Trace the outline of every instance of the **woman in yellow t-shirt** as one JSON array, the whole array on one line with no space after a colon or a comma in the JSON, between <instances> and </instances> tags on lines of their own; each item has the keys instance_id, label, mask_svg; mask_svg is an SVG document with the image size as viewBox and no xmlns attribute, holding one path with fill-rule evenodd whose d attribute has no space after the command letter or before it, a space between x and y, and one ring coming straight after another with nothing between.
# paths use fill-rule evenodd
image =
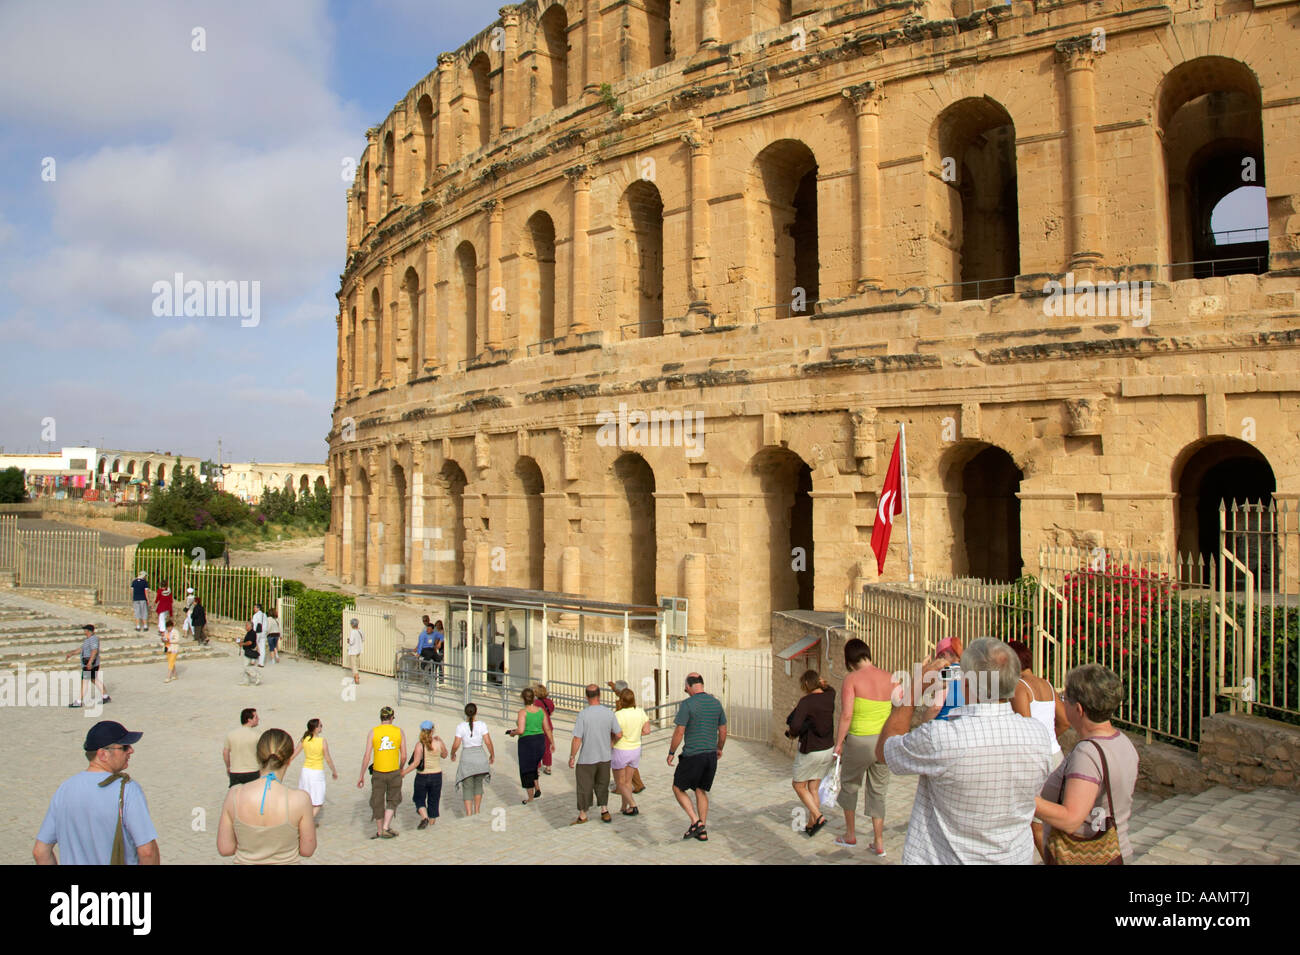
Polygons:
<instances>
[{"instance_id":1,"label":"woman in yellow t-shirt","mask_svg":"<svg viewBox=\"0 0 1300 955\"><path fill-rule=\"evenodd\" d=\"M290 762L302 751L305 755L305 764L299 775L298 788L308 793L311 799L313 818L317 817L323 807L326 785L324 766L327 761L335 781L339 778L328 748L328 744L323 737L323 723L319 718L313 718L308 722L305 734L294 749Z\"/></svg>"},{"instance_id":2,"label":"woman in yellow t-shirt","mask_svg":"<svg viewBox=\"0 0 1300 955\"><path fill-rule=\"evenodd\" d=\"M621 815L637 816L640 812L632 795L632 775L638 767L642 748L641 737L650 719L645 711L637 705L634 692L628 687L619 692L615 717L622 731L621 739L613 745L611 766L617 791L622 800Z\"/></svg>"}]
</instances>

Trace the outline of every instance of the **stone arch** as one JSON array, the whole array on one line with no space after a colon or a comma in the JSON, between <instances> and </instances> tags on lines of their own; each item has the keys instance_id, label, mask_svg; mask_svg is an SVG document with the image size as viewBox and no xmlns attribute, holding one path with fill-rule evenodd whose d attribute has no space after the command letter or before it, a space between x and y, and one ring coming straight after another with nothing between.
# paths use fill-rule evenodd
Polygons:
<instances>
[{"instance_id":1,"label":"stone arch","mask_svg":"<svg viewBox=\"0 0 1300 955\"><path fill-rule=\"evenodd\" d=\"M1161 80L1156 97L1156 112L1163 153L1168 223L1168 262L1189 263L1174 270L1173 279L1244 273L1260 273L1268 271L1268 225L1265 213L1264 236L1247 241L1216 241L1212 225L1213 210L1223 198L1243 185L1244 165L1253 165L1253 186L1265 187L1261 88L1257 77L1245 63L1219 56L1203 56L1177 65Z\"/></svg>"},{"instance_id":2,"label":"stone arch","mask_svg":"<svg viewBox=\"0 0 1300 955\"><path fill-rule=\"evenodd\" d=\"M956 285L945 291L947 300L975 299L1011 293L1020 268L1019 223L1015 125L1003 104L987 96L963 98L943 109L931 125L927 147L928 211L930 222L930 282L936 285Z\"/></svg>"},{"instance_id":3,"label":"stone arch","mask_svg":"<svg viewBox=\"0 0 1300 955\"><path fill-rule=\"evenodd\" d=\"M398 461L390 465L389 484L390 493L386 497L386 512L383 517L384 527L384 565L381 571L381 585L389 587L399 587L407 584L407 570L410 564L407 558L408 540L408 483L405 469Z\"/></svg>"},{"instance_id":4,"label":"stone arch","mask_svg":"<svg viewBox=\"0 0 1300 955\"><path fill-rule=\"evenodd\" d=\"M443 463L436 479L439 495L439 511L435 528L434 544L436 565L435 578L439 583L454 585L466 584L465 563L465 547L466 535L464 513L464 496L467 480L464 470L455 460L448 460Z\"/></svg>"},{"instance_id":5,"label":"stone arch","mask_svg":"<svg viewBox=\"0 0 1300 955\"><path fill-rule=\"evenodd\" d=\"M555 338L556 233L553 221L547 212L538 210L527 220L521 240L519 300L520 304L519 344L524 345Z\"/></svg>"},{"instance_id":6,"label":"stone arch","mask_svg":"<svg viewBox=\"0 0 1300 955\"><path fill-rule=\"evenodd\" d=\"M455 267L453 271L451 312L453 328L458 319L463 356L468 362L478 354L477 322L478 318L477 257L474 245L467 240L460 242L455 251Z\"/></svg>"},{"instance_id":7,"label":"stone arch","mask_svg":"<svg viewBox=\"0 0 1300 955\"><path fill-rule=\"evenodd\" d=\"M143 462L141 469L141 479L146 484L150 483L151 473L151 463L147 460Z\"/></svg>"},{"instance_id":8,"label":"stone arch","mask_svg":"<svg viewBox=\"0 0 1300 955\"><path fill-rule=\"evenodd\" d=\"M305 473L300 476L298 484L298 493L303 494L308 493L310 489L310 481L308 475Z\"/></svg>"},{"instance_id":9,"label":"stone arch","mask_svg":"<svg viewBox=\"0 0 1300 955\"><path fill-rule=\"evenodd\" d=\"M538 95L537 100L539 113L562 107L568 103L568 18L562 3L553 3L540 17L537 28L538 41L536 55L542 60L538 70Z\"/></svg>"},{"instance_id":10,"label":"stone arch","mask_svg":"<svg viewBox=\"0 0 1300 955\"><path fill-rule=\"evenodd\" d=\"M619 204L619 301L619 325L636 323L635 334L627 337L647 338L663 335L664 263L663 214L664 205L657 186L645 179L636 179L624 192Z\"/></svg>"},{"instance_id":11,"label":"stone arch","mask_svg":"<svg viewBox=\"0 0 1300 955\"><path fill-rule=\"evenodd\" d=\"M167 470L167 465L164 463L160 463L157 468L156 473L156 479L160 484L166 480Z\"/></svg>"},{"instance_id":12,"label":"stone arch","mask_svg":"<svg viewBox=\"0 0 1300 955\"><path fill-rule=\"evenodd\" d=\"M137 470L137 463L134 459L128 460L126 471L127 475L132 477L136 476Z\"/></svg>"},{"instance_id":13,"label":"stone arch","mask_svg":"<svg viewBox=\"0 0 1300 955\"><path fill-rule=\"evenodd\" d=\"M624 452L613 463L610 473L617 492L610 498L606 526L605 588L607 600L650 606L657 604L657 532L654 494L656 487L653 469L642 456L633 452Z\"/></svg>"},{"instance_id":14,"label":"stone arch","mask_svg":"<svg viewBox=\"0 0 1300 955\"><path fill-rule=\"evenodd\" d=\"M401 285L403 307L406 312L406 321L404 327L410 340L399 343L398 354L406 366L400 378L408 378L418 375L423 359L427 352L427 344L425 340L424 325L420 317L420 304L421 294L419 273L412 267L408 267L404 273Z\"/></svg>"},{"instance_id":15,"label":"stone arch","mask_svg":"<svg viewBox=\"0 0 1300 955\"><path fill-rule=\"evenodd\" d=\"M938 471L948 496L952 538L953 574L995 581L1010 582L1020 578L1023 568L1021 545L1019 490L1024 479L1024 471L1006 450L987 442L963 441L954 446L940 459Z\"/></svg>"},{"instance_id":16,"label":"stone arch","mask_svg":"<svg viewBox=\"0 0 1300 955\"><path fill-rule=\"evenodd\" d=\"M396 175L396 153L394 147L394 133L390 130L384 134L382 149L382 164L379 171L382 194L382 201L379 217L381 218L391 210L395 203L397 186Z\"/></svg>"},{"instance_id":17,"label":"stone arch","mask_svg":"<svg viewBox=\"0 0 1300 955\"><path fill-rule=\"evenodd\" d=\"M435 132L434 109L432 98L426 93L418 100L416 108L419 124L419 144L421 181L418 188L414 190L417 195L422 191L424 186L431 182L434 170L435 150L434 136Z\"/></svg>"},{"instance_id":18,"label":"stone arch","mask_svg":"<svg viewBox=\"0 0 1300 955\"><path fill-rule=\"evenodd\" d=\"M294 477L292 473L288 473L285 478L283 490L291 494L294 493Z\"/></svg>"},{"instance_id":19,"label":"stone arch","mask_svg":"<svg viewBox=\"0 0 1300 955\"><path fill-rule=\"evenodd\" d=\"M819 230L817 199L818 164L812 150L800 140L782 139L767 145L755 158L751 173L751 196L754 213L750 241L754 243L758 279L757 298L759 307L780 305L765 312L765 318L809 314L820 293Z\"/></svg>"},{"instance_id":20,"label":"stone arch","mask_svg":"<svg viewBox=\"0 0 1300 955\"><path fill-rule=\"evenodd\" d=\"M467 67L462 98L462 108L469 151L486 146L491 140L492 93L490 76L491 66L487 53L481 51L471 59Z\"/></svg>"},{"instance_id":21,"label":"stone arch","mask_svg":"<svg viewBox=\"0 0 1300 955\"><path fill-rule=\"evenodd\" d=\"M746 468L746 480L751 482L762 503L759 512L753 515L751 531L755 538L751 567L745 578L758 583L753 589L755 622L764 627L771 613L780 610L814 610L815 574L813 531L812 470L804 458L787 448L765 447L753 455ZM761 586L766 577L767 587Z\"/></svg>"},{"instance_id":22,"label":"stone arch","mask_svg":"<svg viewBox=\"0 0 1300 955\"><path fill-rule=\"evenodd\" d=\"M353 488L351 514L352 536L352 584L365 588L368 584L369 522L369 513L371 486L366 466L358 464L355 469Z\"/></svg>"},{"instance_id":23,"label":"stone arch","mask_svg":"<svg viewBox=\"0 0 1300 955\"><path fill-rule=\"evenodd\" d=\"M385 323L379 289L375 286L371 289L370 302L370 322L372 326L371 354L372 370L369 380L370 387L377 387L383 377L383 346L385 333L384 329Z\"/></svg>"},{"instance_id":24,"label":"stone arch","mask_svg":"<svg viewBox=\"0 0 1300 955\"><path fill-rule=\"evenodd\" d=\"M1257 573L1267 573L1273 564L1271 548L1260 548L1261 531L1269 528L1267 511L1276 490L1275 473L1267 457L1254 445L1236 438L1216 435L1193 443L1179 453L1172 470L1172 488L1175 494L1175 535L1179 553L1200 557L1217 568L1220 551L1219 508L1224 505L1229 511L1236 505L1235 534L1231 512L1228 518L1228 535L1231 549Z\"/></svg>"},{"instance_id":25,"label":"stone arch","mask_svg":"<svg viewBox=\"0 0 1300 955\"><path fill-rule=\"evenodd\" d=\"M116 456L113 460L110 471L111 474L117 474L121 472L122 459Z\"/></svg>"},{"instance_id":26,"label":"stone arch","mask_svg":"<svg viewBox=\"0 0 1300 955\"><path fill-rule=\"evenodd\" d=\"M327 489L327 483L324 474L316 477L313 485L313 489L318 492Z\"/></svg>"},{"instance_id":27,"label":"stone arch","mask_svg":"<svg viewBox=\"0 0 1300 955\"><path fill-rule=\"evenodd\" d=\"M523 559L522 573L513 575L521 586L534 590L545 590L545 515L544 498L545 484L543 474L536 460L525 455L517 460L514 470L518 493L524 498L518 537L520 544L518 551Z\"/></svg>"}]
</instances>

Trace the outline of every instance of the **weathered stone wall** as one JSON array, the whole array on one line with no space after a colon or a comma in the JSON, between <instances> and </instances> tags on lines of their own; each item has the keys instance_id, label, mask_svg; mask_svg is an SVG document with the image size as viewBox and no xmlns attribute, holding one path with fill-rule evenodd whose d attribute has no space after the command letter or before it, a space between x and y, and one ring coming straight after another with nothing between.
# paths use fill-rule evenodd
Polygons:
<instances>
[{"instance_id":1,"label":"weathered stone wall","mask_svg":"<svg viewBox=\"0 0 1300 955\"><path fill-rule=\"evenodd\" d=\"M968 537L1004 537L1032 574L1040 544L1169 550L1178 542L1179 471L1200 448L1230 439L1249 443L1272 464L1278 501L1300 501L1300 380L1297 267L1300 263L1300 66L1294 1L1248 10L1228 2L1147 7L1023 2L976 12L945 3L794 5L797 22L779 23L779 8L717 0L671 3L672 60L653 64L653 23L620 19L641 8L570 2L565 103L545 99L537 27L550 5L504 8L501 21L439 64L371 135L349 202L348 260L340 288L338 390L329 457L335 508L326 562L352 584L455 583L536 587L640 603L663 593L690 597L692 629L714 644L767 646L773 610L840 607L845 589L877 577L868 542L898 421L908 423L913 538L919 574L989 573ZM1195 279L1171 257L1179 242L1160 141L1171 108L1220 84L1236 97L1256 88L1269 217L1269 272ZM960 196L942 174L949 144L1004 115L1013 130L1014 182L1016 276L960 302L949 284L963 280ZM1149 315L1053 314L1042 290L1065 276L1153 282ZM985 534L971 518L990 508L963 469L990 447L1002 450L1022 476L1010 502L1018 521ZM790 281L809 285L812 315L792 314ZM676 429L637 429L637 414L675 415ZM660 237L645 222L651 191L662 204ZM477 85L469 64L482 53L490 62L488 86ZM662 328L633 324L661 312ZM971 152L972 177L990 174ZM885 576L904 572L894 555Z\"/></svg>"},{"instance_id":2,"label":"weathered stone wall","mask_svg":"<svg viewBox=\"0 0 1300 955\"><path fill-rule=\"evenodd\" d=\"M774 613L771 622L771 636L773 657L772 676L772 721L771 744L793 757L795 744L784 735L786 728L785 719L804 695L798 680L807 669L815 669L838 691L843 676L842 655L843 642L851 636L842 627L828 626L826 622L807 619L809 615L793 615L785 613ZM775 654L807 636L817 636L821 639L803 657L790 661L787 675L785 662L776 658ZM835 657L828 657L827 653L837 653L840 664L838 677L834 671Z\"/></svg>"},{"instance_id":3,"label":"weathered stone wall","mask_svg":"<svg viewBox=\"0 0 1300 955\"><path fill-rule=\"evenodd\" d=\"M1300 791L1300 727L1252 716L1220 714L1203 719L1199 754L1209 780L1239 788L1270 786Z\"/></svg>"}]
</instances>

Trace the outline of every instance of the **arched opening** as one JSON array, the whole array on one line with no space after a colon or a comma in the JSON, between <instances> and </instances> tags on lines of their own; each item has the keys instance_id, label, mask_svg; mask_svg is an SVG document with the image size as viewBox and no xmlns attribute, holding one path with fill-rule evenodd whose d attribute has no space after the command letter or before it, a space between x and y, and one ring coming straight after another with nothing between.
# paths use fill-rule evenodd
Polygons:
<instances>
[{"instance_id":1,"label":"arched opening","mask_svg":"<svg viewBox=\"0 0 1300 955\"><path fill-rule=\"evenodd\" d=\"M752 238L757 244L758 266L758 300L760 308L767 306L764 316L777 318L810 314L819 296L819 269L817 184L818 166L812 151L800 141L781 140L766 147L755 159L757 218Z\"/></svg>"},{"instance_id":2,"label":"arched opening","mask_svg":"<svg viewBox=\"0 0 1300 955\"><path fill-rule=\"evenodd\" d=\"M167 468L167 464L159 464L157 469L156 480L161 484L166 480Z\"/></svg>"},{"instance_id":3,"label":"arched opening","mask_svg":"<svg viewBox=\"0 0 1300 955\"><path fill-rule=\"evenodd\" d=\"M1019 490L1024 474L1008 453L999 447L983 443L961 444L951 452L944 473L944 486L949 495L953 537L954 575L1011 583L1021 576L1023 565L1021 548Z\"/></svg>"},{"instance_id":4,"label":"arched opening","mask_svg":"<svg viewBox=\"0 0 1300 955\"><path fill-rule=\"evenodd\" d=\"M792 20L792 0L778 0L777 6L780 23L786 23Z\"/></svg>"},{"instance_id":5,"label":"arched opening","mask_svg":"<svg viewBox=\"0 0 1300 955\"><path fill-rule=\"evenodd\" d=\"M385 566L382 570L381 583L394 587L399 587L407 583L407 482L404 468L396 463L391 466L391 491L388 502L388 513L384 522L385 552Z\"/></svg>"},{"instance_id":6,"label":"arched opening","mask_svg":"<svg viewBox=\"0 0 1300 955\"><path fill-rule=\"evenodd\" d=\"M783 610L813 610L815 597L812 483L811 468L798 454L782 448L764 448L750 462L750 471L757 479L765 513L759 523L761 529L755 555L766 554L768 606L755 608L765 623L771 612ZM756 593L761 593L761 577L757 577ZM763 571L755 565L756 574Z\"/></svg>"},{"instance_id":7,"label":"arched opening","mask_svg":"<svg viewBox=\"0 0 1300 955\"><path fill-rule=\"evenodd\" d=\"M353 536L352 559L352 584L363 587L368 585L369 508L370 498L370 482L366 469L359 466L356 471L353 494L351 520Z\"/></svg>"},{"instance_id":8,"label":"arched opening","mask_svg":"<svg viewBox=\"0 0 1300 955\"><path fill-rule=\"evenodd\" d=\"M1261 242L1267 243L1268 223L1266 191L1260 186L1240 186L1220 199L1211 211L1210 224L1211 232L1216 246L1232 245L1244 250L1246 246L1257 245Z\"/></svg>"},{"instance_id":9,"label":"arched opening","mask_svg":"<svg viewBox=\"0 0 1300 955\"><path fill-rule=\"evenodd\" d=\"M354 305L350 310L350 318L351 322L349 340L349 370L350 380L348 384L351 389L359 387L361 380L361 374L358 363L360 353L358 344L362 330L358 322L357 310Z\"/></svg>"},{"instance_id":10,"label":"arched opening","mask_svg":"<svg viewBox=\"0 0 1300 955\"><path fill-rule=\"evenodd\" d=\"M1222 437L1199 442L1179 456L1186 460L1175 471L1177 549L1180 553L1199 556L1217 569L1221 549L1220 508L1225 508L1225 526L1230 551L1258 574L1268 574L1273 564L1273 545L1262 546L1263 532L1272 529L1270 507L1276 487L1275 475L1266 457L1250 443L1234 438Z\"/></svg>"},{"instance_id":11,"label":"arched opening","mask_svg":"<svg viewBox=\"0 0 1300 955\"><path fill-rule=\"evenodd\" d=\"M660 336L663 332L663 203L657 187L646 179L637 179L624 192L619 210L620 230L621 297L620 324L635 324L636 334L627 336L641 338Z\"/></svg>"},{"instance_id":12,"label":"arched opening","mask_svg":"<svg viewBox=\"0 0 1300 955\"><path fill-rule=\"evenodd\" d=\"M134 477L136 474L136 463L133 459L128 462L126 473L130 476Z\"/></svg>"},{"instance_id":13,"label":"arched opening","mask_svg":"<svg viewBox=\"0 0 1300 955\"><path fill-rule=\"evenodd\" d=\"M150 462L146 461L142 466L141 475L143 482L147 484L150 482L151 468Z\"/></svg>"},{"instance_id":14,"label":"arched opening","mask_svg":"<svg viewBox=\"0 0 1300 955\"><path fill-rule=\"evenodd\" d=\"M567 17L561 3L554 3L539 20L539 32L542 40L538 55L544 59L538 71L539 93L538 101L543 110L563 107L568 101L567 83L568 63Z\"/></svg>"},{"instance_id":15,"label":"arched opening","mask_svg":"<svg viewBox=\"0 0 1300 955\"><path fill-rule=\"evenodd\" d=\"M382 197L381 217L393 208L397 188L395 163L396 159L393 134L390 130L385 135L383 142L382 166L380 170Z\"/></svg>"},{"instance_id":16,"label":"arched opening","mask_svg":"<svg viewBox=\"0 0 1300 955\"><path fill-rule=\"evenodd\" d=\"M423 334L423 324L420 317L420 284L419 275L413 267L408 267L404 274L401 287L407 316L405 327L410 338L398 351L399 361L405 364L406 368L399 368L399 377L414 377L419 373L426 346Z\"/></svg>"},{"instance_id":17,"label":"arched opening","mask_svg":"<svg viewBox=\"0 0 1300 955\"><path fill-rule=\"evenodd\" d=\"M304 473L300 478L299 483L299 494L306 494L310 490L309 477Z\"/></svg>"},{"instance_id":18,"label":"arched opening","mask_svg":"<svg viewBox=\"0 0 1300 955\"><path fill-rule=\"evenodd\" d=\"M1003 105L986 97L964 99L947 107L938 117L931 130L929 146L930 204L931 280L934 285L956 285L946 291L948 300L977 299L1014 292L1014 278L1020 269L1017 171L1014 124Z\"/></svg>"},{"instance_id":19,"label":"arched opening","mask_svg":"<svg viewBox=\"0 0 1300 955\"><path fill-rule=\"evenodd\" d=\"M370 386L374 387L378 386L383 378L383 348L386 331L382 305L378 288L372 288L370 299L372 338L372 345Z\"/></svg>"},{"instance_id":20,"label":"arched opening","mask_svg":"<svg viewBox=\"0 0 1300 955\"><path fill-rule=\"evenodd\" d=\"M1158 98L1158 123L1164 154L1168 201L1169 261L1177 266L1172 272L1175 279L1268 271L1268 227L1266 206L1261 220L1256 215L1214 223L1214 214L1222 199L1246 186L1259 188L1261 196L1265 185L1261 92L1257 78L1245 64L1224 57L1208 56L1186 62L1171 70L1161 83Z\"/></svg>"},{"instance_id":21,"label":"arched opening","mask_svg":"<svg viewBox=\"0 0 1300 955\"><path fill-rule=\"evenodd\" d=\"M294 489L294 479L292 474L287 474L285 479L283 491L293 495Z\"/></svg>"},{"instance_id":22,"label":"arched opening","mask_svg":"<svg viewBox=\"0 0 1300 955\"><path fill-rule=\"evenodd\" d=\"M463 341L463 354L466 361L471 360L478 354L477 341L477 265L475 248L466 240L458 246L456 252L456 267L453 286L453 314L459 313L462 317Z\"/></svg>"},{"instance_id":23,"label":"arched opening","mask_svg":"<svg viewBox=\"0 0 1300 955\"><path fill-rule=\"evenodd\" d=\"M491 138L491 99L490 62L486 52L479 52L469 63L469 82L464 92L464 107L463 111L466 121L466 127L471 136L471 148L480 148L487 145Z\"/></svg>"},{"instance_id":24,"label":"arched opening","mask_svg":"<svg viewBox=\"0 0 1300 955\"><path fill-rule=\"evenodd\" d=\"M522 245L522 256L520 262L520 343L524 345L555 338L555 229L551 218L545 211L537 211L526 222Z\"/></svg>"},{"instance_id":25,"label":"arched opening","mask_svg":"<svg viewBox=\"0 0 1300 955\"><path fill-rule=\"evenodd\" d=\"M465 585L464 558L466 534L464 523L464 493L467 483L465 473L455 461L447 461L442 466L437 481L441 499L441 509L434 539L434 557L438 568L434 573L439 582L452 585Z\"/></svg>"},{"instance_id":26,"label":"arched opening","mask_svg":"<svg viewBox=\"0 0 1300 955\"><path fill-rule=\"evenodd\" d=\"M626 568L626 575L607 573L607 589L611 600L649 606L657 604L657 545L654 474L648 463L638 454L624 453L614 462L613 475L621 491L610 502L611 513L606 538L609 544L607 569Z\"/></svg>"},{"instance_id":27,"label":"arched opening","mask_svg":"<svg viewBox=\"0 0 1300 955\"><path fill-rule=\"evenodd\" d=\"M670 20L670 0L645 0L644 10L648 48L648 67L652 68L672 61L674 57Z\"/></svg>"},{"instance_id":28,"label":"arched opening","mask_svg":"<svg viewBox=\"0 0 1300 955\"><path fill-rule=\"evenodd\" d=\"M515 472L524 500L523 517L524 525L521 529L524 563L522 585L529 589L544 590L545 563L544 480L540 468L532 457L521 457L516 464Z\"/></svg>"},{"instance_id":29,"label":"arched opening","mask_svg":"<svg viewBox=\"0 0 1300 955\"><path fill-rule=\"evenodd\" d=\"M323 475L316 478L314 484L314 488L316 492L319 492L327 490L327 485L325 477Z\"/></svg>"},{"instance_id":30,"label":"arched opening","mask_svg":"<svg viewBox=\"0 0 1300 955\"><path fill-rule=\"evenodd\" d=\"M433 102L430 96L424 94L417 103L417 111L419 119L422 180L420 184L421 188L431 182L434 168L434 131L435 131Z\"/></svg>"}]
</instances>

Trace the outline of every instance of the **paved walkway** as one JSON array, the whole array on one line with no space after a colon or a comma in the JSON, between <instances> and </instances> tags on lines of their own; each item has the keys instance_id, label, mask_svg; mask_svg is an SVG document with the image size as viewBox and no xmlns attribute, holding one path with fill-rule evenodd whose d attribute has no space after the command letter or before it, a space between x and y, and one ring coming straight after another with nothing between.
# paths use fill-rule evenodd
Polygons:
<instances>
[{"instance_id":1,"label":"paved walkway","mask_svg":"<svg viewBox=\"0 0 1300 955\"><path fill-rule=\"evenodd\" d=\"M916 783L913 777L893 777L889 786L885 859L831 844L843 827L841 813L831 812L831 823L813 841L791 827L797 805L789 783L790 756L759 743L728 742L712 796L708 844L681 841L687 819L672 798L665 740L647 747L641 766L647 790L638 797L642 815L569 827L575 815L573 775L567 768L568 734L558 733L564 760L557 759L554 775L541 777L542 799L530 806L520 805L515 747L498 712L483 712L499 756L479 817L466 817L453 786L454 765L447 761L441 820L428 830L416 831L409 779L394 827L401 834L396 840L370 840L369 788L356 788L365 738L383 705L395 705L398 725L413 735L422 719L434 719L440 735L449 740L460 717L459 707L398 704L393 680L367 676L353 689L342 668L295 660L265 667L262 687L239 687L240 662L232 645L228 659L178 659L179 681L164 685L165 664L115 667L106 654L103 672L113 698L101 716L145 732L129 769L146 791L165 863L210 864L223 861L215 851L216 824L227 787L220 747L243 707L258 706L262 728L281 727L298 737L310 717L321 717L341 778L329 781L315 863L685 863L834 863L889 864L898 862ZM1300 861L1300 853L1291 856L1300 796L1273 790L1217 796L1212 793L1168 801L1184 812L1172 821L1150 794L1137 793L1133 833L1147 829L1140 852L1150 851L1148 862ZM59 782L85 766L79 749L91 720L83 711L49 707L16 707L5 712L0 757L23 780L0 805L0 863L25 863L51 794ZM26 606L81 622L100 615L55 606L9 592L0 594L0 607ZM1194 825L1218 825L1218 842L1193 833ZM296 784L301 757L287 773L290 784ZM1200 811L1221 813L1207 824ZM1196 854L1192 841L1212 851ZM1185 851L1174 844L1188 838Z\"/></svg>"}]
</instances>

